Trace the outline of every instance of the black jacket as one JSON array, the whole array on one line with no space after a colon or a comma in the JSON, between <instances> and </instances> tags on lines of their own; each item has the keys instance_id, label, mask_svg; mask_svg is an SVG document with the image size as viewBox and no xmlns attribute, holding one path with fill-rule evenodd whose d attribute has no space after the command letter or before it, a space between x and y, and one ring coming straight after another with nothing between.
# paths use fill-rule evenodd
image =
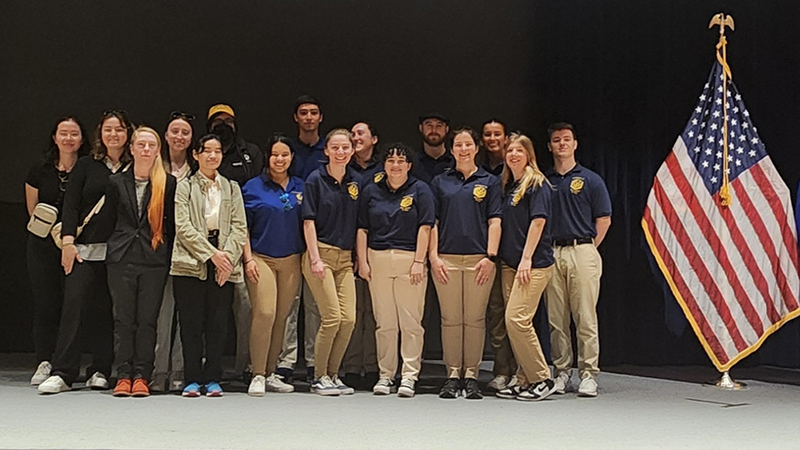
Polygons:
<instances>
[{"instance_id":1,"label":"black jacket","mask_svg":"<svg viewBox=\"0 0 800 450\"><path fill-rule=\"evenodd\" d=\"M62 236L75 236L77 228L82 224L85 218L94 207L98 201L106 192L108 180L111 172L102 160L96 160L91 156L83 156L76 164L70 175L65 194L62 216ZM109 218L106 205L92 218L76 241L76 243L86 244L95 243L105 243L113 230L113 223Z\"/></svg>"},{"instance_id":2,"label":"black jacket","mask_svg":"<svg viewBox=\"0 0 800 450\"><path fill-rule=\"evenodd\" d=\"M151 186L149 182L145 189L141 215L138 211L133 167L126 172L110 175L104 208L114 225L114 230L108 240L108 244L106 261L110 264L122 262L150 266L168 266L174 237L174 202L176 187L176 179L168 173L165 192L163 234L165 242L153 250L151 246L151 233L147 213L151 195Z\"/></svg>"}]
</instances>

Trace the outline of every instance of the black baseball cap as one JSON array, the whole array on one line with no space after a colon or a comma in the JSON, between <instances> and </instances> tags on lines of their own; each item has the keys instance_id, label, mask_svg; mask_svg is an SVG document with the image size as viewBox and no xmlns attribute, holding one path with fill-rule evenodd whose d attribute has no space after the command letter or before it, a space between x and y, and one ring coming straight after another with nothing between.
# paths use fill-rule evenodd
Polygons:
<instances>
[{"instance_id":1,"label":"black baseball cap","mask_svg":"<svg viewBox=\"0 0 800 450\"><path fill-rule=\"evenodd\" d=\"M425 120L430 119L435 119L439 120L443 122L449 126L450 120L439 112L430 111L426 113L419 116L419 124L422 124Z\"/></svg>"}]
</instances>

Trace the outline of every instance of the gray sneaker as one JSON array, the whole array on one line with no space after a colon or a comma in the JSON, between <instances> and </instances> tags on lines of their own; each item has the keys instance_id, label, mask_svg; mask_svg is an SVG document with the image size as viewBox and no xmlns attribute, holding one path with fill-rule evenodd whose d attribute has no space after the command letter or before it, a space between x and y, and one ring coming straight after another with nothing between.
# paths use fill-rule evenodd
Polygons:
<instances>
[{"instance_id":1,"label":"gray sneaker","mask_svg":"<svg viewBox=\"0 0 800 450\"><path fill-rule=\"evenodd\" d=\"M275 372L265 379L265 386L266 390L270 392L285 393L289 393L294 392L295 389L293 385L284 382L282 377Z\"/></svg>"},{"instance_id":2,"label":"gray sneaker","mask_svg":"<svg viewBox=\"0 0 800 450\"><path fill-rule=\"evenodd\" d=\"M95 372L85 383L86 387L90 388L94 390L104 390L108 389L109 385L105 375L99 372Z\"/></svg>"},{"instance_id":3,"label":"gray sneaker","mask_svg":"<svg viewBox=\"0 0 800 450\"><path fill-rule=\"evenodd\" d=\"M391 392L392 380L385 378L380 378L374 386L372 390L374 395L389 395Z\"/></svg>"},{"instance_id":4,"label":"gray sneaker","mask_svg":"<svg viewBox=\"0 0 800 450\"><path fill-rule=\"evenodd\" d=\"M565 394L570 388L570 372L560 372L554 379L554 393L559 394Z\"/></svg>"},{"instance_id":5,"label":"gray sneaker","mask_svg":"<svg viewBox=\"0 0 800 450\"><path fill-rule=\"evenodd\" d=\"M340 392L339 388L332 382L331 378L326 375L314 381L311 386L310 390L314 393L324 396L339 396Z\"/></svg>"},{"instance_id":6,"label":"gray sneaker","mask_svg":"<svg viewBox=\"0 0 800 450\"><path fill-rule=\"evenodd\" d=\"M403 379L398 389L397 393L398 397L410 398L415 396L415 380L409 379Z\"/></svg>"},{"instance_id":7,"label":"gray sneaker","mask_svg":"<svg viewBox=\"0 0 800 450\"><path fill-rule=\"evenodd\" d=\"M37 368L36 372L32 377L30 381L30 385L38 386L49 378L52 370L52 365L47 361L42 361Z\"/></svg>"},{"instance_id":8,"label":"gray sneaker","mask_svg":"<svg viewBox=\"0 0 800 450\"><path fill-rule=\"evenodd\" d=\"M354 394L355 390L351 387L346 385L336 374L331 380L335 386L339 389L341 395L350 395Z\"/></svg>"}]
</instances>

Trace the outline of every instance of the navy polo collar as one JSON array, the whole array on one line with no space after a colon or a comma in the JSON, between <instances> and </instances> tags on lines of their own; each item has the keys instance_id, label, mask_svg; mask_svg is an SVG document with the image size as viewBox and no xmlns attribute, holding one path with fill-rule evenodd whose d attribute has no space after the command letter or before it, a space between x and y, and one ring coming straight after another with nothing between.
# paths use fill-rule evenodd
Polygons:
<instances>
[{"instance_id":1,"label":"navy polo collar","mask_svg":"<svg viewBox=\"0 0 800 450\"><path fill-rule=\"evenodd\" d=\"M579 172L583 170L583 166L582 166L578 163L576 163L576 164L571 170L566 173L562 175L559 173L553 168L549 169L546 174L547 177L556 176L560 176L565 177L571 174Z\"/></svg>"},{"instance_id":2,"label":"navy polo collar","mask_svg":"<svg viewBox=\"0 0 800 450\"><path fill-rule=\"evenodd\" d=\"M489 175L484 168L478 166L477 169L470 177L465 179L462 173L460 172L454 167L445 172L446 176L451 176L455 177L460 180L465 181L470 181L479 178L484 177Z\"/></svg>"}]
</instances>

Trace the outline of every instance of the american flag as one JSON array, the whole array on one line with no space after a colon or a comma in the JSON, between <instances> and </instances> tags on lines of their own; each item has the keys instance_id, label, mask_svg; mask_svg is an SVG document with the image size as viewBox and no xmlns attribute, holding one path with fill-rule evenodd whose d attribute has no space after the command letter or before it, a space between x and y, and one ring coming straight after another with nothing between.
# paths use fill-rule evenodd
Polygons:
<instances>
[{"instance_id":1,"label":"american flag","mask_svg":"<svg viewBox=\"0 0 800 450\"><path fill-rule=\"evenodd\" d=\"M797 234L789 190L778 174L735 86L728 77L726 90L723 89L723 66L716 62L688 123L656 175L643 216L642 225L651 250L673 293L717 370L725 371L759 347L767 337L784 323L800 314L798 303L800 287ZM720 196L725 168L724 107L728 110L728 141L727 156L731 206L722 206Z\"/></svg>"}]
</instances>

